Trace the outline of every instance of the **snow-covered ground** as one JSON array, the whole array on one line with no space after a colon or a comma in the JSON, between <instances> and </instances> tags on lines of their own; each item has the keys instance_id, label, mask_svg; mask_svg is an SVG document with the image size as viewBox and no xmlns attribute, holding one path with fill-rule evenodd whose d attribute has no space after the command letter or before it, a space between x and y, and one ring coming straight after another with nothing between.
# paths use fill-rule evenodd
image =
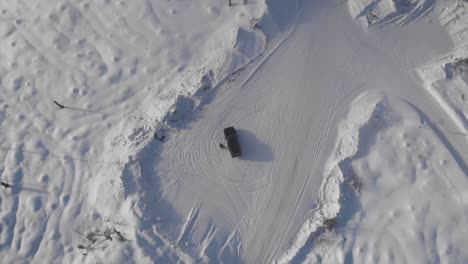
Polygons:
<instances>
[{"instance_id":1,"label":"snow-covered ground","mask_svg":"<svg viewBox=\"0 0 468 264\"><path fill-rule=\"evenodd\" d=\"M464 1L412 0L285 1L277 0L255 1L214 1L138 0L14 1L0 0L0 158L0 180L11 185L0 193L0 256L5 263L371 263L467 263L468 228L468 165L468 62L468 4ZM222 128L233 125L237 128L244 155L236 160L217 146L223 141Z\"/></svg>"},{"instance_id":2,"label":"snow-covered ground","mask_svg":"<svg viewBox=\"0 0 468 264\"><path fill-rule=\"evenodd\" d=\"M461 47L442 59L418 69L421 78L424 82L427 90L450 117L456 125L456 130L449 130L445 132L458 135L462 137L468 136L468 105L467 101L468 91L468 47ZM440 119L440 124L443 128L445 121Z\"/></svg>"},{"instance_id":3,"label":"snow-covered ground","mask_svg":"<svg viewBox=\"0 0 468 264\"><path fill-rule=\"evenodd\" d=\"M39 263L96 262L101 255L112 262L143 259L133 233L139 230L132 218L132 206L127 189L123 190L121 174L130 157L152 139L157 126L174 103L186 97L193 108L198 101L190 95L201 89L211 89L237 69L245 65L265 48L267 38L254 26L265 10L265 3L259 2L229 8L225 2L217 1L89 1L7 1L0 1L1 66L0 113L1 180L14 186L10 189L2 190L0 221L0 253L5 264L24 260ZM167 242L152 254L169 258L178 252ZM117 232L121 232L127 242L119 243ZM54 100L67 107L61 110L54 104Z\"/></svg>"},{"instance_id":4,"label":"snow-covered ground","mask_svg":"<svg viewBox=\"0 0 468 264\"><path fill-rule=\"evenodd\" d=\"M468 183L460 160L440 135L441 131L431 125L426 115L404 100L391 98L374 94L365 94L354 101L346 119L340 124L337 144L328 165L328 187L338 187L341 192L340 198L326 200L337 214L334 220L319 228L307 247L311 250L301 258L312 264L321 261L329 263L464 263L468 258L468 251L463 245L467 243L468 231L466 224L468 213Z\"/></svg>"},{"instance_id":5,"label":"snow-covered ground","mask_svg":"<svg viewBox=\"0 0 468 264\"><path fill-rule=\"evenodd\" d=\"M424 83L427 90L450 117L457 127L456 130L446 131L448 133L456 134L462 137L468 136L468 105L467 101L468 91L468 3L460 1L455 1L447 4L440 9L438 18L441 24L447 31L454 45L453 49L437 58L426 63L417 69L421 79ZM443 127L444 121L445 120L439 120Z\"/></svg>"}]
</instances>

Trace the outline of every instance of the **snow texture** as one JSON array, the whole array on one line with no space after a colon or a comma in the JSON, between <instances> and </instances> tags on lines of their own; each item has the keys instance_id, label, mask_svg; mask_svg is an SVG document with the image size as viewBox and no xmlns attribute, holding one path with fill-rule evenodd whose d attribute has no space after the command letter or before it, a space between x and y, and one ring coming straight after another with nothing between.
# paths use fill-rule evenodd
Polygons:
<instances>
[{"instance_id":1,"label":"snow texture","mask_svg":"<svg viewBox=\"0 0 468 264\"><path fill-rule=\"evenodd\" d=\"M408 0L232 1L230 8L227 1L81 0L0 1L0 181L0 256L3 263L406 263L468 263L467 241L468 110L466 101L468 94L467 5L466 1ZM222 129L229 126L236 127L244 155L234 159L218 145L224 141Z\"/></svg>"}]
</instances>

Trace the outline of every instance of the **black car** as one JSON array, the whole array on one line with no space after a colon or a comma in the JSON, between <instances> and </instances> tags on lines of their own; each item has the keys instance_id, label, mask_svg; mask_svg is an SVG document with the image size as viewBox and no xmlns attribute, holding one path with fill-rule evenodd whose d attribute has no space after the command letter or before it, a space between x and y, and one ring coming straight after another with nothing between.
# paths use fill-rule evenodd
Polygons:
<instances>
[{"instance_id":1,"label":"black car","mask_svg":"<svg viewBox=\"0 0 468 264\"><path fill-rule=\"evenodd\" d=\"M224 133L228 148L230 153L233 158L236 157L241 156L241 149L240 145L236 131L234 127L228 127L224 129Z\"/></svg>"}]
</instances>

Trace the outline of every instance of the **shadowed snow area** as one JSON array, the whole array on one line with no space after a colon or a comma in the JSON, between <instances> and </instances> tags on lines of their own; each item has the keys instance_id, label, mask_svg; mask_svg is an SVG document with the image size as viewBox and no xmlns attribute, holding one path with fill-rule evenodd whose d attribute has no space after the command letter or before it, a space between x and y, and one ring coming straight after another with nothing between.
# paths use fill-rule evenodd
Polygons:
<instances>
[{"instance_id":1,"label":"shadowed snow area","mask_svg":"<svg viewBox=\"0 0 468 264\"><path fill-rule=\"evenodd\" d=\"M467 5L466 1L406 0L234 1L230 8L225 0L171 1L147 0L121 1L102 0L94 1L20 1L0 0L0 180L4 183L0 193L0 257L4 263L422 263L468 263L466 218L468 174L467 105L468 92ZM218 145L225 144L223 128L235 126L243 154L235 159Z\"/></svg>"}]
</instances>

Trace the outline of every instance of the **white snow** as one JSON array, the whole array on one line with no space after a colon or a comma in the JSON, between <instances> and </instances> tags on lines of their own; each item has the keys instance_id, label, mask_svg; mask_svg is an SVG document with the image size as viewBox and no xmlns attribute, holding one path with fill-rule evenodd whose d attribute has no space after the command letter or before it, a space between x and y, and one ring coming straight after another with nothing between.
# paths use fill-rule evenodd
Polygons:
<instances>
[{"instance_id":1,"label":"white snow","mask_svg":"<svg viewBox=\"0 0 468 264\"><path fill-rule=\"evenodd\" d=\"M465 47L461 47L450 54L435 62L431 62L429 65L419 68L418 72L421 78L424 82L427 90L450 117L457 127L456 131L446 131L452 133L462 136L468 135L468 105L466 97L468 94L468 78L467 74L468 64L468 49ZM444 121L441 119L441 125L444 126Z\"/></svg>"},{"instance_id":2,"label":"white snow","mask_svg":"<svg viewBox=\"0 0 468 264\"><path fill-rule=\"evenodd\" d=\"M12 1L0 0L0 171L0 180L12 188L0 187L0 257L4 263L350 263L467 263L467 232L468 92L467 5L466 1L409 0L287 1L276 0L254 1L219 1L133 0ZM244 155L235 159L217 146L223 141L222 129L233 125L237 130Z\"/></svg>"},{"instance_id":3,"label":"white snow","mask_svg":"<svg viewBox=\"0 0 468 264\"><path fill-rule=\"evenodd\" d=\"M432 11L438 2L434 0L385 0L381 1L365 0L353 0L347 2L351 16L364 26L383 25L396 24L405 25L411 22L422 18Z\"/></svg>"},{"instance_id":4,"label":"white snow","mask_svg":"<svg viewBox=\"0 0 468 264\"><path fill-rule=\"evenodd\" d=\"M294 242L291 248L279 259L278 263L289 263L297 255L299 251L307 242L312 233L316 232L324 226L328 220L337 218L341 208L340 201L342 194L341 186L345 181L341 164L345 164L349 163L349 159L358 154L360 141L362 141L362 127L372 127L375 115L378 110L378 104L380 97L377 95L372 95L362 94L351 104L355 107L351 108L346 121L341 123L338 129L338 138L337 145L330 157L324 171L324 178L319 193L319 206L313 213L310 219L302 225ZM358 181L358 178L352 177L349 181Z\"/></svg>"},{"instance_id":5,"label":"white snow","mask_svg":"<svg viewBox=\"0 0 468 264\"><path fill-rule=\"evenodd\" d=\"M316 240L313 248L306 256L307 262L316 262L320 259L326 263L339 263L351 261L361 263L432 263L436 262L453 263L463 263L468 257L468 251L463 245L467 243L468 228L463 224L467 220L468 186L465 174L456 160L423 115L402 100L383 97L376 101L367 95L368 99L363 98L353 103L352 110L340 128L339 142L334 153L342 153L342 142L350 139L348 128L358 126L358 145L354 152L345 154L338 165L332 157L331 164L335 165L342 174L344 179L342 185L341 210L337 217L337 223L333 231L323 230ZM371 118L364 124L359 124L360 117L353 116L353 110L361 112L365 109L373 109Z\"/></svg>"},{"instance_id":6,"label":"white snow","mask_svg":"<svg viewBox=\"0 0 468 264\"><path fill-rule=\"evenodd\" d=\"M225 2L215 1L190 2L184 1L63 1L49 0L45 1L0 1L0 41L1 75L0 106L1 180L13 185L12 189L2 190L0 224L0 253L6 264L18 261L49 263L90 262L154 262L156 255L169 261L184 256L168 242L164 240L160 249L148 257L135 240L139 220L133 211L136 189L125 188L136 179L123 177L128 172L137 175L139 169L131 165L136 153L152 140L157 128L162 136L166 127L159 125L169 109L180 98L189 98L194 107L198 101L190 96L200 89L212 89L230 74L245 65L265 48L265 38L259 30L251 27L250 21L261 18L266 7L262 2L229 8ZM122 233L129 242L120 243L114 229ZM61 110L53 103L54 99L67 107ZM85 238L92 233L97 234L98 240Z\"/></svg>"}]
</instances>

